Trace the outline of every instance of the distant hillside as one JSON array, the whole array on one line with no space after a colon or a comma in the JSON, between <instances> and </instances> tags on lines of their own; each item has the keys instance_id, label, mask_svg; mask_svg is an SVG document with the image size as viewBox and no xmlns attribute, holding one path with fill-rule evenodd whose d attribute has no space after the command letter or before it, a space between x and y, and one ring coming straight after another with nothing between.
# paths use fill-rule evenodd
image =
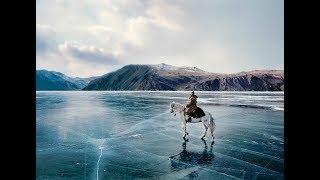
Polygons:
<instances>
[{"instance_id":1,"label":"distant hillside","mask_svg":"<svg viewBox=\"0 0 320 180\"><path fill-rule=\"evenodd\" d=\"M178 67L165 64L160 64L158 65L128 65L118 70L102 76L91 81L83 90L174 90L172 91L181 90L216 91L283 91L284 87L284 74L282 70L258 70L246 72L242 72L233 74L220 74L207 72L195 67Z\"/></svg>"},{"instance_id":2,"label":"distant hillside","mask_svg":"<svg viewBox=\"0 0 320 180\"><path fill-rule=\"evenodd\" d=\"M36 73L36 90L40 90L38 91L45 90L80 90L85 87L88 83L96 77L88 78L77 78L79 77L73 78L69 77L59 72L43 70L37 70Z\"/></svg>"}]
</instances>

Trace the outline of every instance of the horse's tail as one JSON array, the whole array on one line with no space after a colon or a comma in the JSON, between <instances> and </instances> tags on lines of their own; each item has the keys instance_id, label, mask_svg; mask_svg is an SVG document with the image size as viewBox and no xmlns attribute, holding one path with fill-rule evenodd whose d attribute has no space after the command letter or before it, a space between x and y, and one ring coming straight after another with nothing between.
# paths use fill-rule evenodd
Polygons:
<instances>
[{"instance_id":1,"label":"horse's tail","mask_svg":"<svg viewBox=\"0 0 320 180\"><path fill-rule=\"evenodd\" d=\"M213 120L214 120L214 119L211 114L212 113L209 113L209 117L210 121L209 126L212 138L213 136L214 138L214 133L213 135L215 128L215 124Z\"/></svg>"}]
</instances>

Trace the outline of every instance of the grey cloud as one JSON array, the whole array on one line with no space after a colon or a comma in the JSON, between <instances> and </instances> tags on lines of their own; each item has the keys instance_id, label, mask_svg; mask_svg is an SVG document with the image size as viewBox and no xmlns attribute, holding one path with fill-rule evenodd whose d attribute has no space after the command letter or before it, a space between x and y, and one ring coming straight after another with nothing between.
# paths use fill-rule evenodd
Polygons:
<instances>
[{"instance_id":1,"label":"grey cloud","mask_svg":"<svg viewBox=\"0 0 320 180\"><path fill-rule=\"evenodd\" d=\"M56 48L56 33L54 29L50 26L37 24L36 27L36 48L37 54L41 54L50 51L54 51Z\"/></svg>"},{"instance_id":2,"label":"grey cloud","mask_svg":"<svg viewBox=\"0 0 320 180\"><path fill-rule=\"evenodd\" d=\"M68 57L68 56L89 63L96 63L101 64L114 65L119 64L119 62L115 57L113 54L107 53L104 49L95 47L93 46L84 45L76 42L66 42L63 44L59 45L59 52Z\"/></svg>"},{"instance_id":3,"label":"grey cloud","mask_svg":"<svg viewBox=\"0 0 320 180\"><path fill-rule=\"evenodd\" d=\"M86 44L59 43L55 46L53 45L54 33L50 33L50 28L41 27L48 32L37 33L37 51L42 52L50 52L56 48L66 64L73 66L73 73L79 66L75 66L76 62L83 64L79 70L79 76L86 65L94 67L98 64L106 66L119 63L137 64L152 63L161 63L161 57L166 57L166 63L181 66L187 65L200 67L208 71L226 73L257 69L283 69L283 0L245 0L241 1L233 0L205 0L200 3L196 1L166 0L123 0L115 0L101 1L97 0L87 1L68 1L68 6L52 1L45 0L40 3L37 2L37 22L41 24L50 24L57 29L57 38L62 42L75 40ZM46 59L47 66L56 66L59 58L55 58L50 61ZM93 68L87 70L86 75L92 69L92 75L97 71ZM87 46L88 43L94 47ZM103 49L96 48L101 46Z\"/></svg>"}]
</instances>

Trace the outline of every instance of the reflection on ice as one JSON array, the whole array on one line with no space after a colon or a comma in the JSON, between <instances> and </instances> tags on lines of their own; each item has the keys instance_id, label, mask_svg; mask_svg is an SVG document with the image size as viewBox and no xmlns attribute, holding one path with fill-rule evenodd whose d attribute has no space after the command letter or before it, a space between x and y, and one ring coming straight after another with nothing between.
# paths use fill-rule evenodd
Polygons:
<instances>
[{"instance_id":1,"label":"reflection on ice","mask_svg":"<svg viewBox=\"0 0 320 180\"><path fill-rule=\"evenodd\" d=\"M207 140L202 139L202 140L204 143L204 148L202 152L190 151L187 150L187 144L188 140L185 140L182 144L182 150L179 154L171 156L169 157L174 160L171 161L171 166L174 168L180 168L181 164L176 162L175 160L186 163L196 165L212 165L212 162L214 158L214 155L212 151L212 146L214 145L214 141L212 141L210 147L209 151L208 152L208 147L206 141Z\"/></svg>"}]
</instances>

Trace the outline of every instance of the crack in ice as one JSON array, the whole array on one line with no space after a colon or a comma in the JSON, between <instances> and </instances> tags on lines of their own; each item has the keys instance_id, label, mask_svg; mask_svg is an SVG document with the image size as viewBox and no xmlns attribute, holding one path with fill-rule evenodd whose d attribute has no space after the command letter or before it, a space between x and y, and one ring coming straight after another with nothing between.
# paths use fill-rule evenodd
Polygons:
<instances>
[{"instance_id":1,"label":"crack in ice","mask_svg":"<svg viewBox=\"0 0 320 180\"><path fill-rule=\"evenodd\" d=\"M99 178L99 170L100 160L102 156L102 152L104 148L102 145L104 144L105 140L104 138L103 141L102 140L100 147L99 145L100 153L97 163L96 178L98 180Z\"/></svg>"}]
</instances>

